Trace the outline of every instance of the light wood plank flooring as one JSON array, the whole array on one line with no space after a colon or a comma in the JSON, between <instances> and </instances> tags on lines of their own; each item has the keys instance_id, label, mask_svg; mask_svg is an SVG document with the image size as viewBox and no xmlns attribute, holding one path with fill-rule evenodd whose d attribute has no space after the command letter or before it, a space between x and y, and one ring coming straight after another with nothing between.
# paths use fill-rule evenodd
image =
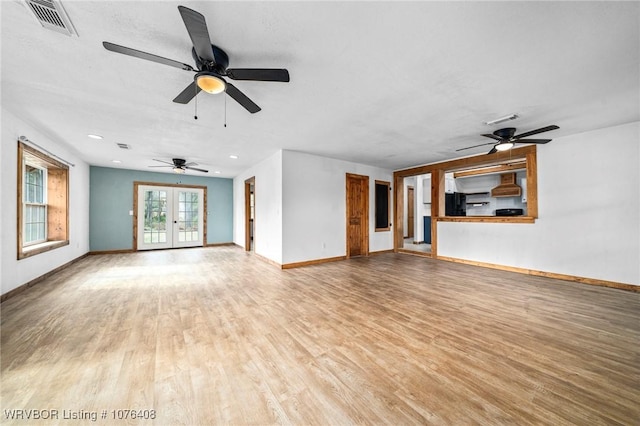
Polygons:
<instances>
[{"instance_id":1,"label":"light wood plank flooring","mask_svg":"<svg viewBox=\"0 0 640 426\"><path fill-rule=\"evenodd\" d=\"M235 247L224 247L90 256L1 304L1 424L141 424L145 425L278 424L320 425L365 424L461 424L638 425L640 421L640 293L528 276L400 254L387 254L282 271ZM32 421L7 419L8 410L58 410L58 420ZM117 420L124 409L155 410L155 419ZM63 415L88 416L95 412L98 421L63 419Z\"/></svg>"}]
</instances>

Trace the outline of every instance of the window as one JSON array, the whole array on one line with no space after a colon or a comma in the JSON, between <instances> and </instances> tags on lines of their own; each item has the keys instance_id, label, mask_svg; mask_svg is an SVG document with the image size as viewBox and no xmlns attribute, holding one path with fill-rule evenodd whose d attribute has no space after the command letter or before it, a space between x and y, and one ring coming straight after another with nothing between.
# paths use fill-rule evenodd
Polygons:
<instances>
[{"instance_id":1,"label":"window","mask_svg":"<svg viewBox=\"0 0 640 426\"><path fill-rule=\"evenodd\" d=\"M18 142L18 186L17 190L18 198L18 221L17 225L18 243L18 260L27 257L63 246L68 244L68 166L21 142Z\"/></svg>"},{"instance_id":2,"label":"window","mask_svg":"<svg viewBox=\"0 0 640 426\"><path fill-rule=\"evenodd\" d=\"M390 182L381 181L375 180L375 231L390 231L389 213L390 209L389 208Z\"/></svg>"},{"instance_id":3,"label":"window","mask_svg":"<svg viewBox=\"0 0 640 426\"><path fill-rule=\"evenodd\" d=\"M46 191L46 169L35 166L25 161L24 166L24 200L23 237L23 244L26 246L46 241L46 201L45 197Z\"/></svg>"}]
</instances>

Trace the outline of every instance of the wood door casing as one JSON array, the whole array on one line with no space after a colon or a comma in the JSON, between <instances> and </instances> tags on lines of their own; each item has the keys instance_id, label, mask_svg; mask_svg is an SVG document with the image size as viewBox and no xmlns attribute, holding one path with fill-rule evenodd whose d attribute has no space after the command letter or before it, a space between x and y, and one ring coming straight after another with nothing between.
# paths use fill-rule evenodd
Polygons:
<instances>
[{"instance_id":1,"label":"wood door casing","mask_svg":"<svg viewBox=\"0 0 640 426\"><path fill-rule=\"evenodd\" d=\"M414 238L414 230L415 216L414 212L415 208L415 195L414 187L409 186L407 189L408 190L407 197L407 211L408 215L407 224L407 234L408 232L407 238Z\"/></svg>"},{"instance_id":2,"label":"wood door casing","mask_svg":"<svg viewBox=\"0 0 640 426\"><path fill-rule=\"evenodd\" d=\"M346 240L347 244L346 253L347 258L358 256L368 256L369 252L369 177L367 176L346 173L346 218L347 236Z\"/></svg>"},{"instance_id":3,"label":"wood door casing","mask_svg":"<svg viewBox=\"0 0 640 426\"><path fill-rule=\"evenodd\" d=\"M245 251L251 251L254 243L255 245L255 241L252 241L252 237L251 233L252 229L251 216L251 199L252 187L253 185L254 199L255 202L255 176L245 180L245 187L244 191L245 201ZM255 217L252 225L255 226ZM255 229L253 229L254 235L255 233ZM255 213L255 207L254 209L254 215Z\"/></svg>"}]
</instances>

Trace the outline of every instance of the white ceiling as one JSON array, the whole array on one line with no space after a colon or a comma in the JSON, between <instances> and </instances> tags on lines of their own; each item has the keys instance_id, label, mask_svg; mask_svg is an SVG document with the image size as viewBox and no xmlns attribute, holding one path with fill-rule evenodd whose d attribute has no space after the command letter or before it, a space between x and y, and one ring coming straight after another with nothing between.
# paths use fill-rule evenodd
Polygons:
<instances>
[{"instance_id":1,"label":"white ceiling","mask_svg":"<svg viewBox=\"0 0 640 426\"><path fill-rule=\"evenodd\" d=\"M2 106L56 141L68 144L91 165L158 171L152 159L184 158L229 178L283 148L394 169L486 152L490 146L456 153L455 149L490 141L479 135L497 129L482 123L515 112L522 118L502 125L517 127L519 133L556 123L561 129L543 135L552 138L640 120L639 2L254 2L88 1L62 0L64 6L80 37L69 37L40 27L23 1L1 1ZM233 83L263 109L252 115L227 96L225 129L225 95L198 95L198 121L194 120L194 102L184 106L171 101L192 81L193 73L104 50L101 43L105 40L193 65L191 43L176 6L182 4L205 15L213 43L227 50L231 67L288 68L291 83L237 81ZM89 132L105 136L101 141L87 138ZM129 152L118 148L116 143L130 144Z\"/></svg>"}]
</instances>

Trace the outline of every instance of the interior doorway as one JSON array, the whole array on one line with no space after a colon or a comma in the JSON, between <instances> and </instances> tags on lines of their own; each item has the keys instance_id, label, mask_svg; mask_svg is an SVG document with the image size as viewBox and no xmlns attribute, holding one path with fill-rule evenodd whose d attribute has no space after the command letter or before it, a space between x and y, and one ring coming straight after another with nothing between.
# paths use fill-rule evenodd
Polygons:
<instances>
[{"instance_id":1,"label":"interior doorway","mask_svg":"<svg viewBox=\"0 0 640 426\"><path fill-rule=\"evenodd\" d=\"M190 247L201 247L206 243L205 220L205 214L206 192L204 187L189 187L178 185L173 186L155 185L143 185L135 184L135 204L134 231L135 239L134 246L136 250L145 250Z\"/></svg>"},{"instance_id":2,"label":"interior doorway","mask_svg":"<svg viewBox=\"0 0 640 426\"><path fill-rule=\"evenodd\" d=\"M245 180L245 251L253 251L255 246L255 176Z\"/></svg>"},{"instance_id":3,"label":"interior doorway","mask_svg":"<svg viewBox=\"0 0 640 426\"><path fill-rule=\"evenodd\" d=\"M412 186L408 186L407 189L407 233L406 238L410 238L413 239L415 234L415 188Z\"/></svg>"},{"instance_id":4,"label":"interior doorway","mask_svg":"<svg viewBox=\"0 0 640 426\"><path fill-rule=\"evenodd\" d=\"M431 253L432 228L431 223L431 174L425 174L421 175L405 177L402 184L406 194L403 205L403 227L404 231L402 243L399 247L406 251L410 251L414 253L426 255Z\"/></svg>"},{"instance_id":5,"label":"interior doorway","mask_svg":"<svg viewBox=\"0 0 640 426\"><path fill-rule=\"evenodd\" d=\"M368 256L369 252L369 176L359 175L346 173L346 211L347 215L346 220L347 224L346 253L347 258L358 256Z\"/></svg>"}]
</instances>

